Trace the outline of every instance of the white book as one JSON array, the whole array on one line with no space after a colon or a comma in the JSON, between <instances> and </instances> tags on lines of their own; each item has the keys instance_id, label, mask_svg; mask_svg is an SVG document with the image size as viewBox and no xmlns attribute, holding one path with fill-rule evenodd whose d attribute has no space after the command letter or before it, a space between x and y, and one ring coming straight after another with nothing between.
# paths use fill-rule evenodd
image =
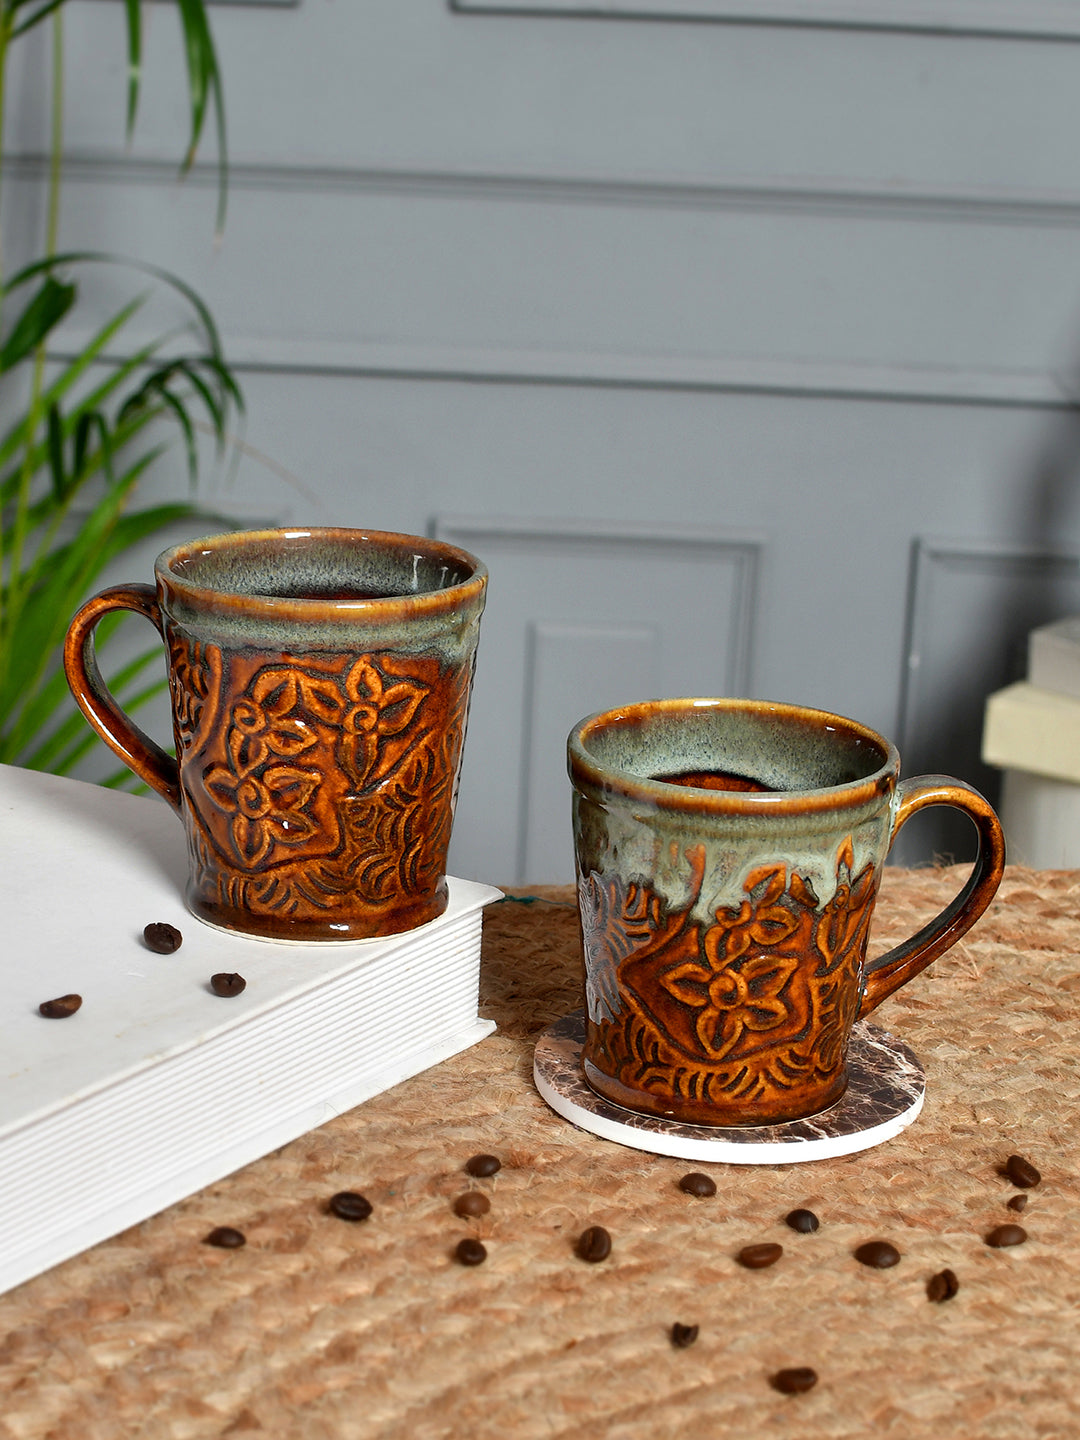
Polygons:
<instances>
[{"instance_id":1,"label":"white book","mask_svg":"<svg viewBox=\"0 0 1080 1440\"><path fill-rule=\"evenodd\" d=\"M0 891L4 914L0 1008L0 1292L93 1245L485 1037L496 1027L477 1015L482 908L502 892L478 883L450 878L448 909L439 919L402 935L359 942L283 944L232 935L200 923L183 906L187 861L182 825L164 802L0 765ZM144 925L165 921L182 931L183 945L172 955L152 954L142 941ZM45 1019L38 1004L69 993L80 994L83 1006L67 1019ZM222 999L209 989L211 974L238 972L248 982L241 995Z\"/></svg>"}]
</instances>

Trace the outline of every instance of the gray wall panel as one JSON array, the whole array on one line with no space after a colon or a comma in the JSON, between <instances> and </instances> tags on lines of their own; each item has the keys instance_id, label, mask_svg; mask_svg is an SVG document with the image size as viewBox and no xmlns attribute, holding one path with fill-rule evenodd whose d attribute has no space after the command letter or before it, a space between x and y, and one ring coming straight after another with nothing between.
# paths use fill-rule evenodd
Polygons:
<instances>
[{"instance_id":1,"label":"gray wall panel","mask_svg":"<svg viewBox=\"0 0 1080 1440\"><path fill-rule=\"evenodd\" d=\"M588 191L523 194L521 186L408 185L385 190L363 178L314 190L290 172L239 188L232 197L228 243L215 254L208 240L213 193L204 188L186 205L165 170L144 172L138 180L79 166L67 185L61 245L106 249L122 237L128 254L147 255L188 277L210 299L238 357L285 368L544 375L554 378L761 386L772 389L1053 401L1074 386L1080 306L1080 208L965 214L962 205L901 208L880 198L792 197L787 207L761 206L749 195L668 204L654 189L645 204L624 189L616 200ZM130 280L110 271L87 283L103 304L129 293ZM10 185L13 205L39 188L27 168Z\"/></svg>"},{"instance_id":2,"label":"gray wall panel","mask_svg":"<svg viewBox=\"0 0 1080 1440\"><path fill-rule=\"evenodd\" d=\"M984 697L1026 675L1028 633L1035 627L1067 613L1080 613L1080 552L1002 544L925 539L915 544L907 672L898 737L906 774L947 771L961 775L998 803L1001 774L980 762ZM897 859L916 860L930 853L949 859L966 859L975 853L971 823L940 806L914 821L897 845Z\"/></svg>"},{"instance_id":3,"label":"gray wall panel","mask_svg":"<svg viewBox=\"0 0 1080 1440\"><path fill-rule=\"evenodd\" d=\"M789 22L794 24L924 30L936 32L1048 37L1080 37L1080 4L1073 0L979 0L449 0L452 8L463 13L541 14L627 20L646 19L657 21Z\"/></svg>"},{"instance_id":4,"label":"gray wall panel","mask_svg":"<svg viewBox=\"0 0 1080 1440\"><path fill-rule=\"evenodd\" d=\"M306 0L294 10L223 6L213 15L229 102L233 154L237 161L575 173L600 177L848 178L884 184L1080 189L1080 153L1073 142L1080 46L776 26L683 24L454 14L442 0ZM124 54L122 7L113 0L85 0L69 16L69 132L73 148L124 154ZM184 80L171 5L147 9L146 93L134 153L172 158L178 154ZM16 81L9 147L31 150L42 134L41 68L28 65Z\"/></svg>"},{"instance_id":5,"label":"gray wall panel","mask_svg":"<svg viewBox=\"0 0 1080 1440\"><path fill-rule=\"evenodd\" d=\"M249 394L245 457L233 482L209 481L206 499L239 518L346 523L425 532L446 515L493 568L456 850L462 868L487 879L561 879L562 731L585 710L608 703L636 658L632 690L737 689L839 709L902 739L908 767L975 771L981 709L1024 625L1080 600L1052 555L1080 551L1080 147L1080 44L808 25L684 23L673 0L651 0L654 18L482 13L485 1L389 0L215 7L235 164L227 232L215 250L213 169L174 182L183 129L183 70L172 6L148 6L145 103L132 153L124 148L122 7L113 0L85 0L68 14L68 160L63 243L125 251L171 266L210 298ZM40 243L47 69L40 44L23 55L8 99L3 234L7 271ZM867 0L863 20L946 8L1037 28L1080 9L1080 1ZM139 284L104 271L84 287L95 320ZM148 495L185 488L176 452L149 477ZM115 579L147 574L152 546L120 563ZM636 579L652 566L669 578L659 601ZM704 19L727 16L730 0L692 0ZM809 13L847 0L774 0ZM907 848L908 858L945 845L938 834ZM69 348L90 333L87 318L71 325ZM144 330L168 318L169 306L147 312ZM956 536L941 550L921 537Z\"/></svg>"},{"instance_id":6,"label":"gray wall panel","mask_svg":"<svg viewBox=\"0 0 1080 1440\"><path fill-rule=\"evenodd\" d=\"M589 619L587 606L580 621L529 621L526 637L525 762L515 881L534 875L562 879L573 872L573 850L566 770L566 737L573 726L588 713L614 707L635 695L652 696L663 693L663 636L658 625L616 622L602 625ZM462 818L457 854L463 857L469 834L467 811Z\"/></svg>"},{"instance_id":7,"label":"gray wall panel","mask_svg":"<svg viewBox=\"0 0 1080 1440\"><path fill-rule=\"evenodd\" d=\"M565 844L569 799L565 768L565 736L576 721L595 710L657 694L742 693L749 689L760 545L752 538L657 527L651 534L615 521L586 523L440 517L434 532L485 557L491 578L460 798L454 859L464 874L495 873L519 883L530 877L555 882L569 877L570 853Z\"/></svg>"}]
</instances>

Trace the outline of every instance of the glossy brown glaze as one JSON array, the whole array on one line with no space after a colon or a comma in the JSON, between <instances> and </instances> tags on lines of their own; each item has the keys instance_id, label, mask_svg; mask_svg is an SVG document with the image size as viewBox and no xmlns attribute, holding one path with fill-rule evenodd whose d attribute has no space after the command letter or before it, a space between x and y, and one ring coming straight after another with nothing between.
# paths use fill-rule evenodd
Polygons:
<instances>
[{"instance_id":1,"label":"glossy brown glaze","mask_svg":"<svg viewBox=\"0 0 1080 1440\"><path fill-rule=\"evenodd\" d=\"M915 936L881 956L866 969L859 1018L869 1015L881 1002L933 962L965 934L990 904L1001 882L1005 864L1005 840L1001 825L992 807L978 791L963 782L941 775L928 775L899 783L893 838L907 820L924 808L935 805L949 805L966 813L975 825L979 842L977 858L968 881L948 907Z\"/></svg>"},{"instance_id":2,"label":"glossy brown glaze","mask_svg":"<svg viewBox=\"0 0 1080 1440\"><path fill-rule=\"evenodd\" d=\"M784 1124L821 1113L842 1099L847 1085L846 1055L853 1024L955 943L986 909L1002 877L1004 847L1000 825L984 797L960 782L933 776L899 782L896 747L859 724L828 713L757 701L690 699L643 702L582 721L570 737L579 897L586 975L586 1039L582 1060L586 1081L604 1098L631 1110L691 1124L728 1127ZM979 836L979 853L970 878L954 901L916 936L867 965L867 941L883 864L895 836L909 817L933 803L955 806L970 815Z\"/></svg>"},{"instance_id":3,"label":"glossy brown glaze","mask_svg":"<svg viewBox=\"0 0 1080 1440\"><path fill-rule=\"evenodd\" d=\"M275 563L275 532L216 537L168 552L157 563L157 593L144 586L117 587L90 600L71 624L65 658L72 691L91 724L132 769L174 805L186 825L190 862L188 907L210 924L280 940L349 939L397 933L435 918L446 906L445 868L486 574L465 552L415 537L340 531L289 532L282 540L280 578ZM93 650L94 626L117 607L140 612L162 632L168 652L176 759L167 754L120 711L99 674ZM374 550L372 568L407 577L423 563L447 582L433 589L364 581L367 552ZM346 573L353 550L361 579Z\"/></svg>"},{"instance_id":4,"label":"glossy brown glaze","mask_svg":"<svg viewBox=\"0 0 1080 1440\"><path fill-rule=\"evenodd\" d=\"M586 952L600 948L625 956L618 970L621 1010L589 1025L584 1056L585 1077L600 1094L626 1107L698 1124L743 1123L774 1124L820 1112L839 1101L846 1089L845 1048L857 1012L861 969L878 878L871 866L853 875L851 847L840 853L834 897L821 908L810 884L781 865L764 865L747 876L741 905L717 909L713 925L699 926L689 918L701 886L705 855L703 845L687 856L693 873L691 903L678 912L664 912L658 897L644 886L610 883L601 904L591 895L583 908ZM595 934L590 918L603 915L604 935Z\"/></svg>"},{"instance_id":5,"label":"glossy brown glaze","mask_svg":"<svg viewBox=\"0 0 1080 1440\"><path fill-rule=\"evenodd\" d=\"M218 647L195 647L169 629L172 675L184 677L174 715L191 849L190 907L204 920L235 929L237 914L257 917L271 927L280 914L283 932L295 936L361 920L366 934L380 934L426 922L446 907L443 870L451 826L453 793L463 741L470 675L469 666L443 667L436 656L405 656L384 652L353 656L223 655Z\"/></svg>"}]
</instances>

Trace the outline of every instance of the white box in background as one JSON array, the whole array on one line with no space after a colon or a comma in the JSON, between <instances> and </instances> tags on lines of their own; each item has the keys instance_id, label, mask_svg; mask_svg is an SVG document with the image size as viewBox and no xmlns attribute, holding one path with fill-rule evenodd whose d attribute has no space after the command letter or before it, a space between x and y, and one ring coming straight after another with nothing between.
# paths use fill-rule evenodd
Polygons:
<instances>
[{"instance_id":1,"label":"white box in background","mask_svg":"<svg viewBox=\"0 0 1080 1440\"><path fill-rule=\"evenodd\" d=\"M1004 771L1000 810L1010 862L1041 869L1080 869L1080 617L1073 616L1036 629L1029 636L1029 678L991 695L986 706L982 759Z\"/></svg>"},{"instance_id":2,"label":"white box in background","mask_svg":"<svg viewBox=\"0 0 1080 1440\"><path fill-rule=\"evenodd\" d=\"M1037 688L1080 698L1080 616L1072 616L1034 630L1029 635L1028 681Z\"/></svg>"}]
</instances>

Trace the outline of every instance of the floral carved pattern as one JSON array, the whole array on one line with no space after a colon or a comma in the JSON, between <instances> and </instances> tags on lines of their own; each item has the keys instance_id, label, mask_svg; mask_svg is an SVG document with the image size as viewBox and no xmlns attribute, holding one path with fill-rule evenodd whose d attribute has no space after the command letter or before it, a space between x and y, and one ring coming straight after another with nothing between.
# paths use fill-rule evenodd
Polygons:
<instances>
[{"instance_id":1,"label":"floral carved pattern","mask_svg":"<svg viewBox=\"0 0 1080 1440\"><path fill-rule=\"evenodd\" d=\"M793 1091L842 1085L843 1055L858 1006L860 979L878 875L871 864L855 875L851 839L838 848L835 893L822 905L810 881L780 862L756 867L746 876L739 905L716 908L711 924L690 919L700 893L706 860L702 846L687 850L691 896L683 908L673 912L644 884L588 875L580 885L583 933L589 961L587 1000L589 1020L586 1060L632 1092L646 1091L660 1102L684 1100L707 1105L737 1100L786 1106Z\"/></svg>"},{"instance_id":2,"label":"floral carved pattern","mask_svg":"<svg viewBox=\"0 0 1080 1440\"><path fill-rule=\"evenodd\" d=\"M266 667L232 706L225 741L227 764L211 766L203 778L207 791L230 818L229 832L235 859L246 868L283 862L291 851L321 837L333 848L338 844L340 817L318 803L333 759L360 793L391 779L394 766L401 763L400 751L386 743L406 730L427 692L427 687L406 678L390 683L368 657L361 657L339 681L291 667Z\"/></svg>"},{"instance_id":3,"label":"floral carved pattern","mask_svg":"<svg viewBox=\"0 0 1080 1440\"><path fill-rule=\"evenodd\" d=\"M173 670L181 696L174 713L199 891L223 907L300 916L388 904L405 895L426 895L441 882L466 716L471 666L441 667L436 657L380 654L281 657L281 663L262 664L241 652L224 655L210 645L205 655L173 638Z\"/></svg>"},{"instance_id":4,"label":"floral carved pattern","mask_svg":"<svg viewBox=\"0 0 1080 1440\"><path fill-rule=\"evenodd\" d=\"M182 757L195 746L204 714L214 714L221 677L221 654L218 647L173 637L170 647L170 686L178 757Z\"/></svg>"}]
</instances>

